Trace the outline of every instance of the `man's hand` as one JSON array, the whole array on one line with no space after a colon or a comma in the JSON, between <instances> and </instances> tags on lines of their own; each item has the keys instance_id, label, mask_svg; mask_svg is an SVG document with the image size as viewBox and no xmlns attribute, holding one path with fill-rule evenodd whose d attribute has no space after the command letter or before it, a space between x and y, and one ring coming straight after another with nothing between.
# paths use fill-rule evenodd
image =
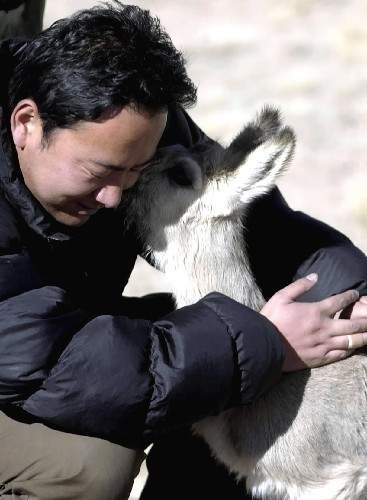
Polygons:
<instances>
[{"instance_id":1,"label":"man's hand","mask_svg":"<svg viewBox=\"0 0 367 500\"><path fill-rule=\"evenodd\" d=\"M308 368L314 368L346 358L352 352L349 348L352 341L353 349L367 345L367 298L359 299L359 293L353 289L314 303L295 302L296 298L312 288L317 280L317 275L313 274L307 277L298 280L277 292L265 305L260 312L270 320L278 329L283 337L286 354L283 370L288 372ZM351 309L351 320L346 317L334 318L338 312Z\"/></svg>"}]
</instances>

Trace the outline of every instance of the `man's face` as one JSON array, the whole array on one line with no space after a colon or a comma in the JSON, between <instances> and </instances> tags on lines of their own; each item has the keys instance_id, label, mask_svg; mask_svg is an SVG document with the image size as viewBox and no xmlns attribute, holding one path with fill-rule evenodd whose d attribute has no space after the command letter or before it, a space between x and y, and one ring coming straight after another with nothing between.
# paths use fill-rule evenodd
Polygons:
<instances>
[{"instance_id":1,"label":"man's face","mask_svg":"<svg viewBox=\"0 0 367 500\"><path fill-rule=\"evenodd\" d=\"M163 133L166 122L166 113L162 112L152 115L145 113L141 114L129 108L125 108L115 116L102 122L79 122L74 129L58 129L53 132L47 145L42 144L42 123L37 113L32 114L28 109L28 118L17 117L13 119L13 136L17 149L20 166L26 186L40 203L58 222L70 226L81 226L101 207L112 208L119 204L123 192L135 183L143 169L148 167ZM21 134L16 126L20 127Z\"/></svg>"}]
</instances>

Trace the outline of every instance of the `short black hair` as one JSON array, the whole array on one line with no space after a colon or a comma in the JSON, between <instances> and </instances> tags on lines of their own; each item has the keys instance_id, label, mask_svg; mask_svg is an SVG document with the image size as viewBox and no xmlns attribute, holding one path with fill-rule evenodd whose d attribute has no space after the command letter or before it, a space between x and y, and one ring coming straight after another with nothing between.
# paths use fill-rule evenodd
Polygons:
<instances>
[{"instance_id":1,"label":"short black hair","mask_svg":"<svg viewBox=\"0 0 367 500\"><path fill-rule=\"evenodd\" d=\"M55 128L70 128L79 121L97 121L107 114L120 111L123 107L130 106L139 111L157 112L173 105L190 106L196 102L196 87L187 75L184 56L175 48L169 36L161 26L159 19L151 15L149 11L132 5L125 5L117 0L113 0L90 9L82 10L67 18L59 20L27 43L18 55L9 87L9 111L11 112L19 101L25 98L32 98L37 105L43 124L43 131L45 140Z\"/></svg>"}]
</instances>

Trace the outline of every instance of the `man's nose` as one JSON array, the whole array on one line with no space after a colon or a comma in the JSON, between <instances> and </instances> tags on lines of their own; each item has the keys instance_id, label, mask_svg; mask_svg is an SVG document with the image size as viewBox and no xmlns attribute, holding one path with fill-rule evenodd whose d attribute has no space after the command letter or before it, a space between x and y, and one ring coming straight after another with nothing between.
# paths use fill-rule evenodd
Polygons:
<instances>
[{"instance_id":1,"label":"man's nose","mask_svg":"<svg viewBox=\"0 0 367 500\"><path fill-rule=\"evenodd\" d=\"M124 189L122 185L105 185L98 191L95 200L106 208L116 208L119 204L121 200L122 194L123 189Z\"/></svg>"}]
</instances>

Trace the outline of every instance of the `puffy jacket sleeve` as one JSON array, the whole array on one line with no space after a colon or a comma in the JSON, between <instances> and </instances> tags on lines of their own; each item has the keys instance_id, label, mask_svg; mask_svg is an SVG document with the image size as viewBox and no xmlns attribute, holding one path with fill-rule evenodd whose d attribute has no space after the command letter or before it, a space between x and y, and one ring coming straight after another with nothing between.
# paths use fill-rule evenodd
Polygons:
<instances>
[{"instance_id":1,"label":"puffy jacket sleeve","mask_svg":"<svg viewBox=\"0 0 367 500\"><path fill-rule=\"evenodd\" d=\"M25 253L13 253L0 256L0 405L19 402L36 390L48 375L48 367L53 365L75 332L87 322L90 315L81 309L75 307L70 301L67 293L63 290L53 286L42 286L42 280L33 266L29 256Z\"/></svg>"},{"instance_id":2,"label":"puffy jacket sleeve","mask_svg":"<svg viewBox=\"0 0 367 500\"><path fill-rule=\"evenodd\" d=\"M319 274L319 279L316 285L308 292L299 298L300 301L318 301L328 296L342 292L349 289L357 289L361 295L367 295L367 256L360 250L343 234L324 223L313 218L302 212L292 210L286 203L279 190L275 188L272 192L255 201L243 224L246 229L246 240L250 256L252 268L258 283L265 297L269 298L277 291L293 281L315 271Z\"/></svg>"},{"instance_id":3,"label":"puffy jacket sleeve","mask_svg":"<svg viewBox=\"0 0 367 500\"><path fill-rule=\"evenodd\" d=\"M27 253L0 256L0 404L2 408L11 405L24 410L34 418L61 430L100 437L132 447L144 446L158 436L236 404L249 403L265 391L280 374L283 355L281 340L274 326L263 317L232 300L219 294L211 294L192 306L173 312L154 322L117 315L94 315L77 306L65 290L56 286L42 286L42 282Z\"/></svg>"},{"instance_id":4,"label":"puffy jacket sleeve","mask_svg":"<svg viewBox=\"0 0 367 500\"><path fill-rule=\"evenodd\" d=\"M235 404L250 402L264 391L279 376L283 359L283 348L275 327L263 317L232 300L219 294L211 294L194 305L173 312L156 322L129 319L123 316L98 316L76 332L41 387L22 404L23 409L47 424L67 431L101 437L133 447L144 446L158 436L172 430L192 423L200 418L220 411ZM27 317L34 316L30 310Z\"/></svg>"}]
</instances>

